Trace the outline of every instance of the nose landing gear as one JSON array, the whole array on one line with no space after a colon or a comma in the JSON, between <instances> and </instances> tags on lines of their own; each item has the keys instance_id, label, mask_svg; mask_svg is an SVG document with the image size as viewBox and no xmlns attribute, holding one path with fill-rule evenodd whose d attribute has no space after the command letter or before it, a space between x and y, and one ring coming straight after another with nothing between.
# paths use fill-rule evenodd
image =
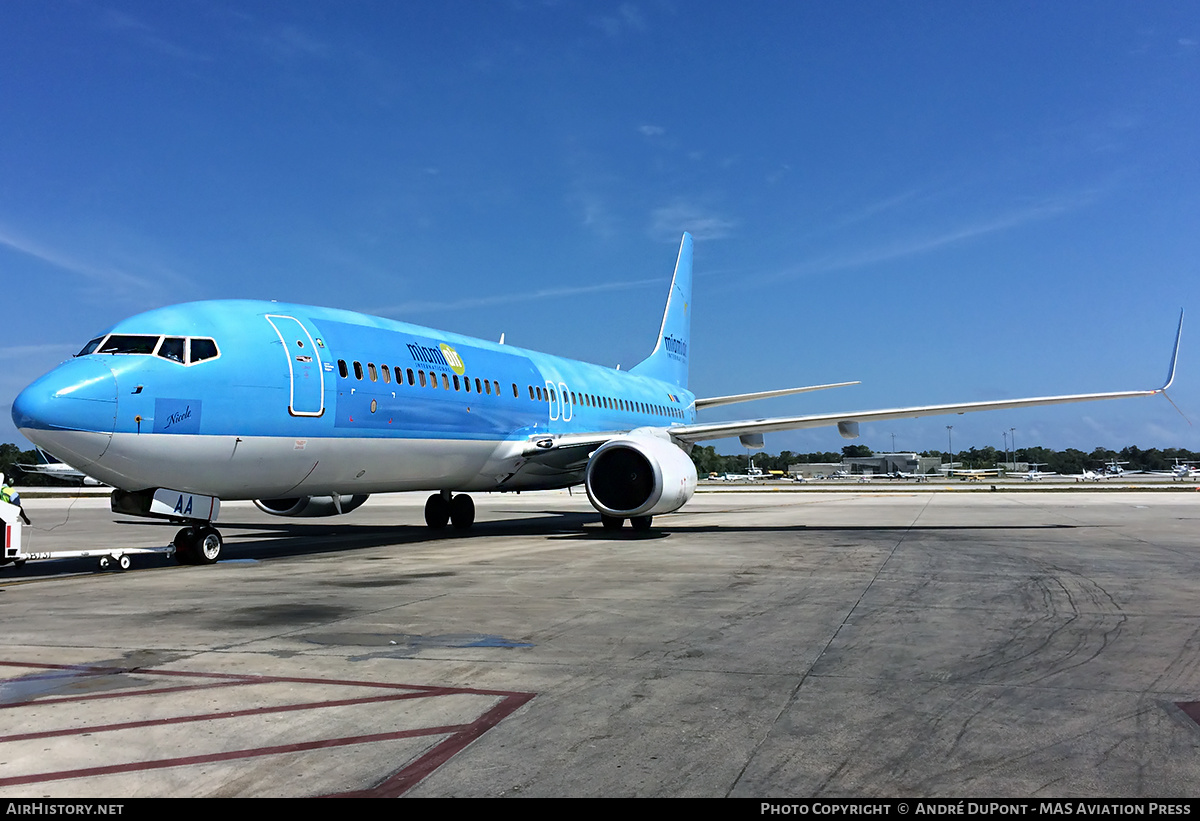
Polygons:
<instances>
[{"instance_id":1,"label":"nose landing gear","mask_svg":"<svg viewBox=\"0 0 1200 821\"><path fill-rule=\"evenodd\" d=\"M184 527L176 535L173 541L177 560L182 564L202 565L218 562L223 545L223 540L218 530L210 525Z\"/></svg>"}]
</instances>

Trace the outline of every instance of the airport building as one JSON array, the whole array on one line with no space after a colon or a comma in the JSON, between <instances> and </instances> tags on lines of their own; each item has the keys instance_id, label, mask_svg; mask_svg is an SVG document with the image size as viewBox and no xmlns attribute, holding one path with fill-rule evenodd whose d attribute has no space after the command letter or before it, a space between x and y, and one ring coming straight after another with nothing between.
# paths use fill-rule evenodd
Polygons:
<instances>
[{"instance_id":1,"label":"airport building","mask_svg":"<svg viewBox=\"0 0 1200 821\"><path fill-rule=\"evenodd\" d=\"M791 476L801 476L805 478L827 477L838 471L853 475L874 474L881 475L897 472L915 474L937 473L942 464L940 457L923 457L916 453L881 453L868 457L847 457L840 463L817 463L789 465L788 472Z\"/></svg>"}]
</instances>

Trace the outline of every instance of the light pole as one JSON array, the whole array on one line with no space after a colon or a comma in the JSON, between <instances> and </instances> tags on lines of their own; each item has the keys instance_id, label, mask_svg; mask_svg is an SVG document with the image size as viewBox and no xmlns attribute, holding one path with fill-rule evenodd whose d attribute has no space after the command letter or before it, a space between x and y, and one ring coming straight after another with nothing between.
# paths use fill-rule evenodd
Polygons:
<instances>
[{"instance_id":1,"label":"light pole","mask_svg":"<svg viewBox=\"0 0 1200 821\"><path fill-rule=\"evenodd\" d=\"M952 470L954 459L952 441L952 435L951 433L953 426L948 424L946 427L948 435L949 458L950 458L948 467Z\"/></svg>"},{"instance_id":2,"label":"light pole","mask_svg":"<svg viewBox=\"0 0 1200 821\"><path fill-rule=\"evenodd\" d=\"M1006 466L1006 470L1008 465L1008 431L1002 431L1002 435L1004 438L1005 446Z\"/></svg>"},{"instance_id":3,"label":"light pole","mask_svg":"<svg viewBox=\"0 0 1200 821\"><path fill-rule=\"evenodd\" d=\"M1013 466L1014 472L1016 469L1016 457L1015 434L1015 427L1011 427L1010 431L1012 450L1012 456Z\"/></svg>"}]
</instances>

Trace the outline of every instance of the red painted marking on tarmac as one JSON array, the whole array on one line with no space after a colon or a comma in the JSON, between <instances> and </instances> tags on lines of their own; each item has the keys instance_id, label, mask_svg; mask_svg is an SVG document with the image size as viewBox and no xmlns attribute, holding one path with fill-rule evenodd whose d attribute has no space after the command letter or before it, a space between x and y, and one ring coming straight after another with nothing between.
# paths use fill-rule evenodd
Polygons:
<instances>
[{"instance_id":1,"label":"red painted marking on tarmac","mask_svg":"<svg viewBox=\"0 0 1200 821\"><path fill-rule=\"evenodd\" d=\"M1187 716L1200 725L1200 702L1177 702L1176 704Z\"/></svg>"},{"instance_id":2,"label":"red painted marking on tarmac","mask_svg":"<svg viewBox=\"0 0 1200 821\"><path fill-rule=\"evenodd\" d=\"M438 745L373 789L334 795L326 797L359 797L392 798L400 797L448 760L535 696L531 693L513 693L478 719Z\"/></svg>"},{"instance_id":3,"label":"red painted marking on tarmac","mask_svg":"<svg viewBox=\"0 0 1200 821\"><path fill-rule=\"evenodd\" d=\"M93 694L73 696L59 696L40 698L35 694L30 696L27 700L8 703L0 703L0 709L9 709L50 704L124 698L133 695L138 696L211 689L238 686L245 683L231 681L189 686L185 685L147 689L129 689ZM24 678L20 681L52 680L63 677L35 677L27 679Z\"/></svg>"},{"instance_id":4,"label":"red painted marking on tarmac","mask_svg":"<svg viewBox=\"0 0 1200 821\"><path fill-rule=\"evenodd\" d=\"M205 713L160 719L151 719L57 730L0 736L0 743L24 740L76 735L82 732L95 733L154 726L221 720L267 714L331 708L370 703L389 702L428 697L423 693L401 693L390 695L282 705L212 713ZM146 693L162 693L162 690L127 692L122 695L142 695ZM69 699L36 701L35 704L56 703ZM209 687L229 685L205 685Z\"/></svg>"},{"instance_id":5,"label":"red painted marking on tarmac","mask_svg":"<svg viewBox=\"0 0 1200 821\"><path fill-rule=\"evenodd\" d=\"M73 696L36 697L10 704L0 704L0 708L39 705L96 699L132 698L163 693L274 683L292 683L391 690L385 695L308 702L193 715L0 736L0 743L89 734L154 726L213 721L257 715L334 708L369 703L391 702L452 695L492 696L500 700L473 722L372 734L313 740L266 747L235 750L203 755L177 757L0 778L0 787L48 782L234 760L438 735L449 737L370 790L345 795L397 797L411 789L432 772L531 699L536 694L508 691L304 677L285 677L190 671L0 661L0 667L59 672L59 675L33 675L20 680L25 681L84 678L89 679L108 675L131 674L208 680L201 683L142 689L132 688L104 693Z\"/></svg>"},{"instance_id":6,"label":"red painted marking on tarmac","mask_svg":"<svg viewBox=\"0 0 1200 821\"><path fill-rule=\"evenodd\" d=\"M472 725L448 725L436 727L348 737L327 739L226 752L173 758L36 774L0 779L0 787L74 778L97 776L192 765L323 749L408 738L457 732Z\"/></svg>"}]
</instances>

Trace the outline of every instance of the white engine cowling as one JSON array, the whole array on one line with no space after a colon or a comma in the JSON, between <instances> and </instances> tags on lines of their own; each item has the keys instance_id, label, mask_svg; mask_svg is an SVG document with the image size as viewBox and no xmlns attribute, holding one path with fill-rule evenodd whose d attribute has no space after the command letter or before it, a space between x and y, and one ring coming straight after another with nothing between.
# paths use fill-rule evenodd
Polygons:
<instances>
[{"instance_id":1,"label":"white engine cowling","mask_svg":"<svg viewBox=\"0 0 1200 821\"><path fill-rule=\"evenodd\" d=\"M585 487L591 504L603 514L619 518L645 517L677 510L691 498L696 488L697 476L695 466L688 455L669 440L650 436L630 436L608 441L593 453L586 468Z\"/></svg>"},{"instance_id":2,"label":"white engine cowling","mask_svg":"<svg viewBox=\"0 0 1200 821\"><path fill-rule=\"evenodd\" d=\"M360 506L368 499L368 494L349 496L308 496L293 498L262 500L254 500L254 504L262 511L272 515L291 517L327 517L351 512Z\"/></svg>"}]
</instances>

